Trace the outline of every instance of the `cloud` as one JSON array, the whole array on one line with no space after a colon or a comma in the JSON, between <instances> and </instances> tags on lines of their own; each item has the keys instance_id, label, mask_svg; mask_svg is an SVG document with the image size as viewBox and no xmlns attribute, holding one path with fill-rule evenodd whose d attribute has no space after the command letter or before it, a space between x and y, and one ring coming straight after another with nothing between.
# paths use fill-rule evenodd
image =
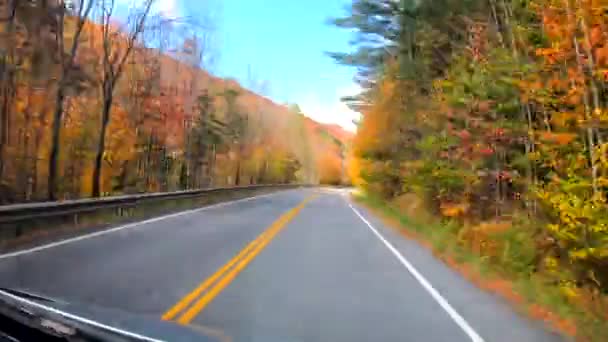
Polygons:
<instances>
[{"instance_id":1,"label":"cloud","mask_svg":"<svg viewBox=\"0 0 608 342\"><path fill-rule=\"evenodd\" d=\"M153 12L158 13L165 17L170 18L175 18L179 16L179 11L178 0L157 0L155 3Z\"/></svg>"},{"instance_id":2,"label":"cloud","mask_svg":"<svg viewBox=\"0 0 608 342\"><path fill-rule=\"evenodd\" d=\"M180 12L180 8L178 2L181 0L155 0L152 6L151 10L151 14L159 14L164 17L171 18L175 18L179 16ZM145 0L117 0L118 5L120 5L124 11L128 11L133 8L137 8L143 5Z\"/></svg>"},{"instance_id":3,"label":"cloud","mask_svg":"<svg viewBox=\"0 0 608 342\"><path fill-rule=\"evenodd\" d=\"M329 102L321 100L317 94L309 93L301 97L300 101L297 102L305 115L316 121L323 123L337 124L347 130L354 132L356 131L356 126L352 121L360 119L360 114L350 109L340 99L345 96L358 94L361 91L358 85L354 84L349 86L337 89L333 97L333 100Z\"/></svg>"}]
</instances>

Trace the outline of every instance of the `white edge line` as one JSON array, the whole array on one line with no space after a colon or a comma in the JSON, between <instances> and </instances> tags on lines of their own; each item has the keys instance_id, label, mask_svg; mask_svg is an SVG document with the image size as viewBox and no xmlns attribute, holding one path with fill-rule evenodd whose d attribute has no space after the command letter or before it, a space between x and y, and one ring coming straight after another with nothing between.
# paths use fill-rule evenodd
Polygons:
<instances>
[{"instance_id":1,"label":"white edge line","mask_svg":"<svg viewBox=\"0 0 608 342\"><path fill-rule=\"evenodd\" d=\"M0 255L0 260L15 257L40 251L59 246L100 236L123 230L137 227L143 225L175 217L177 217L224 206L252 200L276 195L285 191L278 191L272 193L225 202L223 202L212 205L161 216L108 229L55 242L39 246Z\"/></svg>"},{"instance_id":2,"label":"white edge line","mask_svg":"<svg viewBox=\"0 0 608 342\"><path fill-rule=\"evenodd\" d=\"M92 326L134 338L146 341L155 342L162 342L162 340L155 339L135 333L123 330L110 326L72 314L47 306L41 304L27 299L21 298L10 293L0 290L0 294L4 296L8 297L16 301L27 304L27 305L36 307L43 310L54 313L63 317L69 319Z\"/></svg>"},{"instance_id":3,"label":"white edge line","mask_svg":"<svg viewBox=\"0 0 608 342\"><path fill-rule=\"evenodd\" d=\"M447 301L430 283L427 279L423 277L413 265L388 241L373 226L351 203L347 203L348 205L353 211L371 230L405 267L408 271L422 286L438 303L448 314L455 322L469 337L474 342L484 342L483 338L471 327L468 323Z\"/></svg>"}]
</instances>

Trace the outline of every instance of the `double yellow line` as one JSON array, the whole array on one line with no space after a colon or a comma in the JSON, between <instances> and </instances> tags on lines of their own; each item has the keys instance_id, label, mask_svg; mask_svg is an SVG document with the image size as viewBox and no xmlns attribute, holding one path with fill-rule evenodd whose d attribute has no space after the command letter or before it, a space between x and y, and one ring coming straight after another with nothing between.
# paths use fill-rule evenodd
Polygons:
<instances>
[{"instance_id":1,"label":"double yellow line","mask_svg":"<svg viewBox=\"0 0 608 342\"><path fill-rule=\"evenodd\" d=\"M179 301L162 316L162 320L173 320L178 317L175 321L183 325L188 324L225 288L229 285L234 278L257 256L288 223L316 196L314 195L307 198L297 206L285 213L266 230L211 276L205 280L196 288Z\"/></svg>"}]
</instances>

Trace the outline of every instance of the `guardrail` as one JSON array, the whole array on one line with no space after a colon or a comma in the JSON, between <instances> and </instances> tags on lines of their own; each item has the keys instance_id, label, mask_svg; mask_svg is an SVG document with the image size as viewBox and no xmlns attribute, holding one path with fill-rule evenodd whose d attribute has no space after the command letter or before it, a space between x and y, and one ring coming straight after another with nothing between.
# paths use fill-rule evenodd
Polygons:
<instances>
[{"instance_id":1,"label":"guardrail","mask_svg":"<svg viewBox=\"0 0 608 342\"><path fill-rule=\"evenodd\" d=\"M0 242L16 239L34 231L45 231L54 230L58 227L65 228L82 225L88 222L94 226L105 225L122 221L120 218L135 218L139 216L146 216L144 208L152 209L152 214L161 214L167 211L185 209L232 199L248 197L259 192L308 186L300 184L278 184L276 185L259 185L236 187L202 189L162 193L148 193L108 197L50 202L29 203L0 206ZM96 215L101 214L101 220L82 220ZM166 204L158 207L158 203ZM140 213L134 213L137 209Z\"/></svg>"}]
</instances>

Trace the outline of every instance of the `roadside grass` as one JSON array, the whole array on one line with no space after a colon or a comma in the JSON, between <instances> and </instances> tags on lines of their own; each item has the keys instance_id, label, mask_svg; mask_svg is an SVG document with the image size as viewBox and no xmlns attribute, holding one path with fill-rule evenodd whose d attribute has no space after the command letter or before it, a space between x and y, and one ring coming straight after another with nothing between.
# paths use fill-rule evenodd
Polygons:
<instances>
[{"instance_id":1,"label":"roadside grass","mask_svg":"<svg viewBox=\"0 0 608 342\"><path fill-rule=\"evenodd\" d=\"M568 294L561 285L548 275L533 270L528 261L535 250L530 250L530 244L517 240L517 236L506 232L499 237L509 242L508 246L513 246L498 257L485 256L475 252L461 240L461 225L451 222L441 222L436 219L421 220L406 214L394 206L378 197L360 192L353 194L353 199L378 215L390 226L399 229L402 234L428 248L442 261L479 287L501 297L513 305L517 311L532 318L546 322L549 328L567 337L574 338L578 341L608 341L608 306L602 305L594 310L588 302L581 299L582 295L573 296Z\"/></svg>"}]
</instances>

